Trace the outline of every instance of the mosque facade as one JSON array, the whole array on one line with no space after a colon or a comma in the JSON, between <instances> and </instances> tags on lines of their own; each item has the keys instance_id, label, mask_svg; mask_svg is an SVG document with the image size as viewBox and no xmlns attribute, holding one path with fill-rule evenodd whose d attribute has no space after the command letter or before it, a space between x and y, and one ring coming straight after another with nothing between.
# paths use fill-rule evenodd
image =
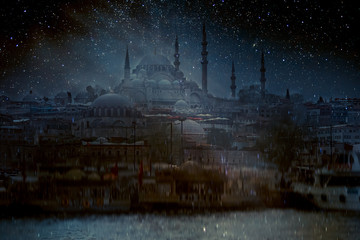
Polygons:
<instances>
[{"instance_id":1,"label":"mosque facade","mask_svg":"<svg viewBox=\"0 0 360 240\"><path fill-rule=\"evenodd\" d=\"M175 51L175 67L165 56L154 53L150 55L145 56L133 70L131 75L129 74L130 70L128 50L127 49L126 56L124 78L119 85L115 88L115 92L121 95L126 96L133 102L136 108L146 112L147 111L153 109L164 109L173 110L177 104L185 102L187 104L194 110L203 108L207 103L205 100L207 95L198 87L197 83L193 81L189 81L184 77L184 73L179 68L179 53ZM178 49L178 42L176 38L175 49Z\"/></svg>"},{"instance_id":2,"label":"mosque facade","mask_svg":"<svg viewBox=\"0 0 360 240\"><path fill-rule=\"evenodd\" d=\"M215 116L234 118L240 117L254 108L258 108L259 104L265 105L270 102L279 102L279 97L266 93L265 84L266 80L265 75L265 69L264 52L261 56L261 66L260 70L261 74L259 86L254 86L249 89L242 89L238 91L235 83L236 79L234 62L232 65L231 76L229 73L229 87L231 91L231 96L227 98L216 97L208 92L208 87L207 68L208 64L207 55L208 55L205 23L202 28L202 39L201 64L202 68L201 85L200 87L196 81L186 79L184 73L181 68L178 37L176 36L174 47L174 61L172 62L166 57L155 52L151 54L144 56L135 67L131 68L128 47L126 51L124 69L124 75L116 87L112 90L112 94L117 94L128 99L132 104L135 109L143 114L160 113L182 113L187 115L206 114L212 114ZM90 104L95 102L97 97L106 94L105 92L101 93L95 88L90 87L84 91L79 93L73 100L78 103Z\"/></svg>"},{"instance_id":3,"label":"mosque facade","mask_svg":"<svg viewBox=\"0 0 360 240\"><path fill-rule=\"evenodd\" d=\"M144 56L134 68L130 68L130 60L128 47L126 51L123 77L111 93L100 93L99 89L87 87L87 92L81 92L73 99L77 102L89 104L91 110L87 116L76 120L73 125L73 134L78 137L89 138L98 136L123 138L135 122L137 130L147 129L145 135L150 135L150 129L156 129L158 122L170 122L169 117L179 116L185 118L184 127L189 121L193 125L201 125L206 133L217 126L228 132L233 131L232 127L237 123L242 124L244 120L256 120L259 115L259 103L265 103L270 94L265 94L265 79L264 53L261 57L260 80L261 86L249 90L243 89L236 93L236 80L234 63L232 63L232 70L229 79L229 85L231 92L230 98L223 98L215 97L208 92L207 67L208 63L207 58L208 53L205 24L202 29L202 46L201 59L202 70L201 87L194 81L186 79L180 67L179 41L176 35L174 47L174 63L164 56L155 52L149 55ZM158 117L166 113L167 118ZM204 139L203 134L199 134L200 139Z\"/></svg>"},{"instance_id":4,"label":"mosque facade","mask_svg":"<svg viewBox=\"0 0 360 240\"><path fill-rule=\"evenodd\" d=\"M201 54L202 58L201 62L202 68L202 72L201 87L194 81L186 79L180 68L180 59L178 38L176 36L174 47L174 60L173 65L165 56L155 53L144 56L139 63L134 69L130 69L129 52L127 48L126 53L124 71L124 76L119 85L115 88L114 92L123 96L127 96L137 109L143 112L162 109L163 110L176 111L176 106L181 105L183 109L186 105L188 113L204 113L215 112L234 111L239 102L236 93L236 87L235 82L236 78L234 64L232 66L232 70L229 83L232 95L230 99L215 97L208 93L207 64L208 66L207 55L208 56L205 23L202 30L202 50ZM265 77L264 58L262 54L261 81L261 97L259 92L259 98L265 98Z\"/></svg>"}]
</instances>

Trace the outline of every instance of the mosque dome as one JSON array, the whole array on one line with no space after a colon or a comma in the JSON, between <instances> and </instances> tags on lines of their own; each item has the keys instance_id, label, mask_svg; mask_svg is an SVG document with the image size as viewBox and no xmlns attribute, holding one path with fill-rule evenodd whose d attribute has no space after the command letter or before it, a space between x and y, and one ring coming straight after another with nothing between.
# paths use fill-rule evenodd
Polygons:
<instances>
[{"instance_id":1,"label":"mosque dome","mask_svg":"<svg viewBox=\"0 0 360 240\"><path fill-rule=\"evenodd\" d=\"M147 55L142 59L138 65L171 65L170 61L164 56L162 55L157 54L153 54L151 55Z\"/></svg>"},{"instance_id":2,"label":"mosque dome","mask_svg":"<svg viewBox=\"0 0 360 240\"><path fill-rule=\"evenodd\" d=\"M194 89L195 89L199 88L198 84L194 81L189 81L188 84L189 88Z\"/></svg>"},{"instance_id":3,"label":"mosque dome","mask_svg":"<svg viewBox=\"0 0 360 240\"><path fill-rule=\"evenodd\" d=\"M176 110L177 109L182 110L187 109L189 108L188 104L183 100L178 100L175 104L174 106Z\"/></svg>"},{"instance_id":4,"label":"mosque dome","mask_svg":"<svg viewBox=\"0 0 360 240\"><path fill-rule=\"evenodd\" d=\"M205 132L201 125L195 121L194 120L186 119L183 123L183 135L186 142L192 143L201 144L206 142L205 137ZM181 131L181 122L176 120L173 126L175 127L175 132L180 133Z\"/></svg>"},{"instance_id":5,"label":"mosque dome","mask_svg":"<svg viewBox=\"0 0 360 240\"><path fill-rule=\"evenodd\" d=\"M184 134L199 135L203 135L205 134L204 130L201 126L200 124L193 120L189 119L188 119L183 122L183 132Z\"/></svg>"},{"instance_id":6,"label":"mosque dome","mask_svg":"<svg viewBox=\"0 0 360 240\"><path fill-rule=\"evenodd\" d=\"M131 81L132 87L142 87L144 82L142 82L144 81L139 79L135 79Z\"/></svg>"},{"instance_id":7,"label":"mosque dome","mask_svg":"<svg viewBox=\"0 0 360 240\"><path fill-rule=\"evenodd\" d=\"M110 94L105 94L97 98L92 104L93 107L100 108L120 108L131 107L132 105L129 99L123 96L118 95L120 94L108 93Z\"/></svg>"},{"instance_id":8,"label":"mosque dome","mask_svg":"<svg viewBox=\"0 0 360 240\"><path fill-rule=\"evenodd\" d=\"M180 81L178 80L174 80L172 83L173 86L176 87L180 87Z\"/></svg>"},{"instance_id":9,"label":"mosque dome","mask_svg":"<svg viewBox=\"0 0 360 240\"><path fill-rule=\"evenodd\" d=\"M158 83L159 87L162 88L166 87L170 87L171 85L170 81L166 79L162 79L164 80L160 80Z\"/></svg>"},{"instance_id":10,"label":"mosque dome","mask_svg":"<svg viewBox=\"0 0 360 240\"><path fill-rule=\"evenodd\" d=\"M146 80L146 84L151 87L156 87L157 85L156 81L152 79L151 79L147 81Z\"/></svg>"}]
</instances>

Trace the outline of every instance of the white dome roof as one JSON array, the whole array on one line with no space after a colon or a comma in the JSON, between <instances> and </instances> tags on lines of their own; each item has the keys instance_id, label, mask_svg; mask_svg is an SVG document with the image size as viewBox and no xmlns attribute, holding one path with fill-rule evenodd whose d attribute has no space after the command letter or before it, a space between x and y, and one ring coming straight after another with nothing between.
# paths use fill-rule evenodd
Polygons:
<instances>
[{"instance_id":1,"label":"white dome roof","mask_svg":"<svg viewBox=\"0 0 360 240\"><path fill-rule=\"evenodd\" d=\"M202 128L200 124L193 120L187 119L184 121L183 122L183 134L196 135L204 135L205 133L204 129ZM180 121L175 121L175 125L178 129L179 131L181 127Z\"/></svg>"},{"instance_id":2,"label":"white dome roof","mask_svg":"<svg viewBox=\"0 0 360 240\"><path fill-rule=\"evenodd\" d=\"M192 143L201 144L206 142L205 136L205 132L201 125L195 121L188 119L184 121L183 122L183 135L185 142ZM181 125L180 121L175 121L174 125L174 133L178 134L181 133Z\"/></svg>"},{"instance_id":3,"label":"white dome roof","mask_svg":"<svg viewBox=\"0 0 360 240\"><path fill-rule=\"evenodd\" d=\"M118 94L111 93L100 96L96 99L92 104L93 107L108 108L119 108L132 107L132 105L129 100L129 99L123 96L118 95Z\"/></svg>"}]
</instances>

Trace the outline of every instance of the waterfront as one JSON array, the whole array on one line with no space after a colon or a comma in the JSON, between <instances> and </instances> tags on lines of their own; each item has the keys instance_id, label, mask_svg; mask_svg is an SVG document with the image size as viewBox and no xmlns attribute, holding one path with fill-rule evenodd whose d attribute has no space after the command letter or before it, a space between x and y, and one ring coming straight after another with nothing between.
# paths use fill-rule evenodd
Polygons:
<instances>
[{"instance_id":1,"label":"waterfront","mask_svg":"<svg viewBox=\"0 0 360 240\"><path fill-rule=\"evenodd\" d=\"M303 211L291 209L265 209L263 210L242 211L193 214L175 214L163 213L104 215L68 216L33 218L9 218L0 220L0 238L5 240L16 239L358 239L358 232L360 224L360 213L311 211Z\"/></svg>"}]
</instances>

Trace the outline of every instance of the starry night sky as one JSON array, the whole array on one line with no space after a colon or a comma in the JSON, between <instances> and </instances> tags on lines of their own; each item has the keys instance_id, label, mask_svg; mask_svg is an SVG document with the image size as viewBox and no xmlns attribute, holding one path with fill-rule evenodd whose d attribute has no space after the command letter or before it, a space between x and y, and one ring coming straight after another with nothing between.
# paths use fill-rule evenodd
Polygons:
<instances>
[{"instance_id":1,"label":"starry night sky","mask_svg":"<svg viewBox=\"0 0 360 240\"><path fill-rule=\"evenodd\" d=\"M155 52L165 55L173 63L175 35L179 36L181 69L187 78L196 81L201 86L201 36L202 23L206 22L208 46L208 91L217 97L230 97L231 61L235 62L237 92L240 88L254 84L259 84L261 50L265 50L266 84L269 92L284 96L288 87L291 93L302 93L306 100L316 101L320 95L328 99L332 97L360 97L360 40L357 27L360 14L360 4L353 1L286 0L280 1L261 0L245 1L215 0L211 1L189 0L100 1L84 0L65 1L5 0L0 5L1 18L0 41L0 94L5 94L14 99L20 99L32 89L38 95L51 97L63 90L71 91L74 95L89 85L98 85L109 90L115 87L123 77L124 60L127 44L129 48L131 69L135 67L144 55Z\"/></svg>"}]
</instances>

